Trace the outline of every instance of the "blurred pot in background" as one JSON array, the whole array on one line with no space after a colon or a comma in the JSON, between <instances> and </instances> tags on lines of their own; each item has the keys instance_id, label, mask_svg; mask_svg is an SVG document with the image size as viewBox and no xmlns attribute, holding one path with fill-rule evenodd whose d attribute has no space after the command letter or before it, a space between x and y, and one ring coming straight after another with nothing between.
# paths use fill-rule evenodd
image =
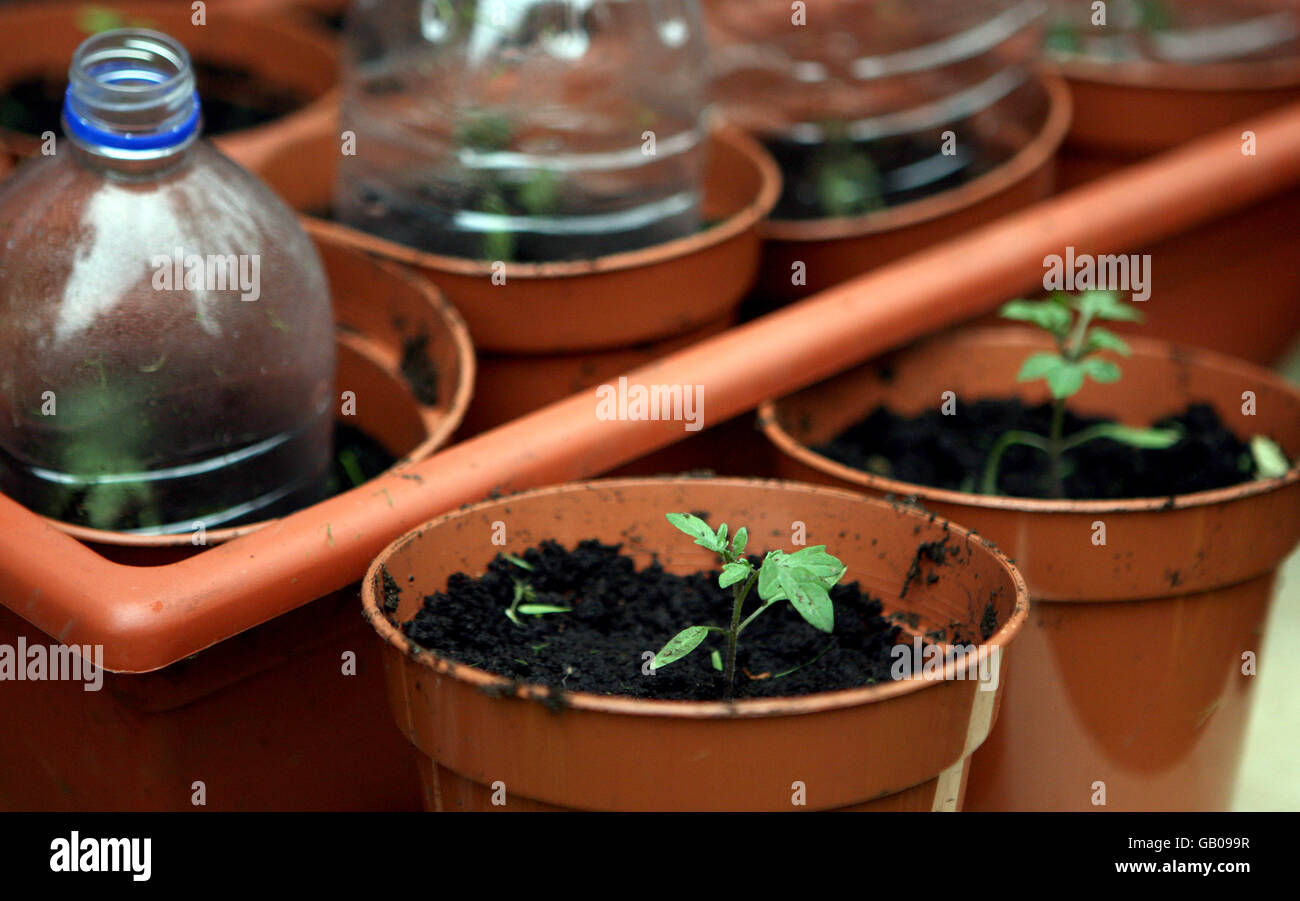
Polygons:
<instances>
[{"instance_id":1,"label":"blurred pot in background","mask_svg":"<svg viewBox=\"0 0 1300 901\"><path fill-rule=\"evenodd\" d=\"M803 12L780 0L706 0L716 98L726 118L758 137L782 167L786 187L768 226L762 290L773 300L789 300L809 294L1043 197L1051 186L1051 160L1068 116L1068 102L1034 73L1047 6L1038 0L984 0L917 4L835 1Z\"/></svg>"},{"instance_id":2,"label":"blurred pot in background","mask_svg":"<svg viewBox=\"0 0 1300 901\"><path fill-rule=\"evenodd\" d=\"M1250 165L1255 155L1269 150L1253 146L1251 122L1266 111L1300 100L1300 6L1289 0L1112 0L1101 16L1084 0L1068 0L1057 5L1046 39L1050 59L1069 83L1076 114L1059 165L1061 189L1068 189L1195 138L1228 127L1239 127L1243 151L1223 165ZM1207 348L1263 364L1275 363L1300 334L1300 267L1293 265L1294 210L1300 205L1300 191L1292 190L1148 248L1156 272L1143 331L1174 342Z\"/></svg>"}]
</instances>

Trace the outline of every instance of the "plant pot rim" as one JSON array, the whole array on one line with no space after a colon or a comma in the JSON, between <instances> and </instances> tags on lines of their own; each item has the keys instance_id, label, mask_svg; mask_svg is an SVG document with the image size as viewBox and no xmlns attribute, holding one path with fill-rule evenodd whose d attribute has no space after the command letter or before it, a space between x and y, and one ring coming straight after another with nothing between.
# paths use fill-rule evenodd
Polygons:
<instances>
[{"instance_id":1,"label":"plant pot rim","mask_svg":"<svg viewBox=\"0 0 1300 901\"><path fill-rule=\"evenodd\" d=\"M725 219L697 233L647 247L581 260L528 263L504 262L504 275L508 281L576 278L595 274L642 268L693 255L738 237L761 223L775 206L781 191L781 174L776 164L755 140L736 127L723 124L710 129L709 140L724 142L744 155L760 174L760 190L745 206ZM492 278L495 261L451 256L424 251L349 227L349 242L365 250L418 267L466 277ZM327 223L341 228L342 223Z\"/></svg>"},{"instance_id":2,"label":"plant pot rim","mask_svg":"<svg viewBox=\"0 0 1300 901\"><path fill-rule=\"evenodd\" d=\"M464 419L472 397L476 366L475 354L467 326L459 313L430 282L402 267L379 259L368 258L371 263L404 282L425 298L454 342L457 350L459 376L448 404L438 407L439 414L428 430L424 439L389 467L371 479L341 494L347 494L364 489L376 478L400 472L447 442ZM125 533L96 529L41 516L49 525L86 543L121 547L150 548L191 546L191 533L156 535ZM210 546L256 532L277 521L277 517L237 526L208 530L204 533L205 543ZM336 342L349 345L352 336L336 324Z\"/></svg>"},{"instance_id":3,"label":"plant pot rim","mask_svg":"<svg viewBox=\"0 0 1300 901\"><path fill-rule=\"evenodd\" d=\"M1042 126L1033 139L1002 164L964 184L928 197L863 215L802 220L768 220L763 227L763 238L768 241L793 242L815 242L848 239L895 230L952 215L956 211L973 206L1008 189L1041 168L1054 157L1070 129L1073 105L1069 88L1064 79L1050 72L1040 72L1036 80L1045 90L1047 97L1047 114Z\"/></svg>"},{"instance_id":4,"label":"plant pot rim","mask_svg":"<svg viewBox=\"0 0 1300 901\"><path fill-rule=\"evenodd\" d=\"M1187 65L1156 61L1104 62L1080 57L1056 60L1049 63L1050 68L1071 82L1084 82L1121 88L1200 92L1260 91L1300 87L1300 55L1271 60L1227 62Z\"/></svg>"},{"instance_id":5,"label":"plant pot rim","mask_svg":"<svg viewBox=\"0 0 1300 901\"><path fill-rule=\"evenodd\" d=\"M1006 648L1029 617L1029 594L1025 581L1011 561L986 539L956 524L911 508L835 488L772 479L668 477L601 479L540 488L490 499L434 518L394 541L372 562L362 582L363 615L385 643L424 668L487 692L506 689L512 698L546 700L553 693L546 686L523 684L480 668L453 662L413 644L380 608L382 578L388 559L410 542L442 524L515 501L593 490L622 490L674 484L697 485L705 483L741 487L773 487L825 497L836 497L885 508L927 524L944 521L953 535L975 542L989 553L1010 577L1016 592L1014 612L989 639L979 643L979 648ZM918 677L888 683L799 696L721 701L660 700L581 692L563 692L564 707L599 713L695 720L754 718L802 715L850 708L897 698L955 678L959 663L948 659L941 679Z\"/></svg>"},{"instance_id":6,"label":"plant pot rim","mask_svg":"<svg viewBox=\"0 0 1300 901\"><path fill-rule=\"evenodd\" d=\"M340 59L336 43L320 28L283 15L270 15L232 6L216 12L240 27L255 27L274 34L281 42L288 41L297 52L307 48L319 59L328 62L334 72L329 86L307 98L303 105L269 121L217 135L201 133L222 151L251 169L269 152L268 147L285 139L284 135L314 128L319 121L330 121L336 114L341 95L338 79ZM77 12L86 4L72 0L21 0L10 6L0 7L0 20L47 22L51 20L74 19ZM190 20L191 10L163 0L110 0L107 5L115 11ZM187 36L168 31L169 26L154 22L149 28L166 32L184 45L195 66L209 57L206 51L196 52ZM23 155L32 155L40 140L39 136L10 132L16 148L30 147Z\"/></svg>"},{"instance_id":7,"label":"plant pot rim","mask_svg":"<svg viewBox=\"0 0 1300 901\"><path fill-rule=\"evenodd\" d=\"M890 479L851 467L818 453L796 439L782 426L778 412L782 400L764 402L758 409L758 423L764 434L781 452L814 469L850 483L887 495L961 506L1028 513L1091 514L1160 512L1213 506L1265 494L1300 481L1300 457L1283 477L1245 482L1228 487L1172 496L1098 500L1066 500L982 495ZM1168 342L1142 337L1127 337L1135 355L1169 358L1176 354L1190 365L1212 368L1249 377L1250 381L1300 397L1300 388L1262 368L1207 350L1181 347ZM965 329L957 334L928 339L964 342L991 336L1026 341L1039 333L1018 327L992 326Z\"/></svg>"}]
</instances>

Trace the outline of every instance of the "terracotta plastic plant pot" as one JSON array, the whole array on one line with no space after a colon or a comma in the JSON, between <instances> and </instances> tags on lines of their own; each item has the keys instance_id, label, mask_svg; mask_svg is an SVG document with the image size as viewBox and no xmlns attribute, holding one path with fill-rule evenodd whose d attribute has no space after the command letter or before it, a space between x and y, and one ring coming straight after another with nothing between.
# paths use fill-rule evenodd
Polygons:
<instances>
[{"instance_id":1,"label":"terracotta plastic plant pot","mask_svg":"<svg viewBox=\"0 0 1300 901\"><path fill-rule=\"evenodd\" d=\"M1279 361L1300 337L1300 266L1295 265L1296 241L1296 210L1300 208L1300 190L1283 191L1246 210L1225 216L1138 251L1151 256L1151 298L1143 304L1144 322L1138 326L1123 324L1117 331L1124 335L1145 334L1178 344L1207 349L1270 367ZM1250 165L1250 159L1238 157L1223 165Z\"/></svg>"},{"instance_id":2,"label":"terracotta plastic plant pot","mask_svg":"<svg viewBox=\"0 0 1300 901\"><path fill-rule=\"evenodd\" d=\"M600 384L674 351L723 332L735 323L735 315L729 315L702 327L665 340L628 347L566 354L514 355L479 353L477 383L478 389L459 433L459 437L468 437L510 421L584 389Z\"/></svg>"},{"instance_id":3,"label":"terracotta plastic plant pot","mask_svg":"<svg viewBox=\"0 0 1300 901\"><path fill-rule=\"evenodd\" d=\"M764 431L783 456L782 475L917 500L924 508L972 528L1015 559L1030 588L1035 610L1020 641L1000 723L972 767L969 809L1091 810L1098 783L1105 783L1106 808L1128 810L1225 809L1230 800L1253 680L1243 673L1243 654L1259 652L1277 567L1300 540L1300 465L1281 478L1182 496L1120 501L1057 501L976 495L893 481L839 464L811 450L883 404L907 414L939 405L943 391L956 391L958 403L1013 395L1033 404L1048 399L1038 383L1017 383L1017 371L1030 351L1046 347L1040 336L1017 329L976 329L936 338L761 408ZM1070 402L1074 410L1142 426L1200 400L1209 403L1238 436L1266 433L1281 444L1291 460L1300 459L1300 390L1263 370L1207 352L1178 349L1161 342L1137 340L1117 385L1090 384ZM1242 416L1244 391L1256 393L1257 416ZM1105 523L1105 546L1094 544L1097 522Z\"/></svg>"},{"instance_id":4,"label":"terracotta plastic plant pot","mask_svg":"<svg viewBox=\"0 0 1300 901\"><path fill-rule=\"evenodd\" d=\"M1027 206L1051 194L1054 183L1054 158L1069 126L1071 112L1068 88L1059 78L1046 76L1041 82L1046 99L1036 135L1022 140L1023 147L1003 164L961 186L930 197L863 216L800 221L769 221L765 226L760 290L771 302L786 302L802 298ZM793 283L799 263L806 285ZM994 134L989 140L1008 140L1007 136Z\"/></svg>"},{"instance_id":5,"label":"terracotta plastic plant pot","mask_svg":"<svg viewBox=\"0 0 1300 901\"><path fill-rule=\"evenodd\" d=\"M321 133L337 120L338 52L328 36L282 16L245 15L213 5L205 11L205 24L194 24L191 4L142 1L93 3L55 1L20 3L0 8L0 33L4 38L5 52L0 59L0 96L15 80L36 76L54 76L63 81L75 50L87 36L78 19L89 8L112 10L126 19L167 33L185 45L196 65L217 65L251 73L259 82L290 90L306 99L305 104L281 118L253 127L212 137L219 148L246 167L255 170L282 145L297 142L302 136ZM22 155L39 152L40 137L0 130L0 138Z\"/></svg>"},{"instance_id":6,"label":"terracotta plastic plant pot","mask_svg":"<svg viewBox=\"0 0 1300 901\"><path fill-rule=\"evenodd\" d=\"M584 389L603 384L617 385L617 377L676 351L724 332L736 322L732 315L702 328L668 340L622 349L559 355L479 355L475 397L455 440L463 440L520 417ZM699 418L702 430L688 432L684 439L611 471L612 476L657 475L689 472L739 476L762 476L770 472L766 443L757 440L752 412L721 422L712 415L706 392Z\"/></svg>"},{"instance_id":7,"label":"terracotta plastic plant pot","mask_svg":"<svg viewBox=\"0 0 1300 901\"><path fill-rule=\"evenodd\" d=\"M1300 335L1300 268L1288 263L1294 254L1295 211L1300 205L1300 191L1290 190L1140 251L1151 254L1154 272L1142 333L1176 343L1201 347L1264 364L1274 364ZM1075 110L1069 136L1058 162L1060 188L1067 190L1178 144L1236 123L1239 133L1254 129L1252 120L1277 107L1300 98L1300 59L1278 61L1191 66L1070 62L1059 67L1069 82ZM1250 166L1255 158L1238 153L1221 164Z\"/></svg>"},{"instance_id":8,"label":"terracotta plastic plant pot","mask_svg":"<svg viewBox=\"0 0 1300 901\"><path fill-rule=\"evenodd\" d=\"M719 332L735 321L736 313L755 276L758 256L758 226L779 195L779 175L770 159L749 137L725 128L715 133L709 149L705 217L719 222L703 233L643 250L574 263L506 265L505 284L494 284L490 264L417 252L334 223L314 221L317 232L379 256L411 264L434 280L465 315L481 352L478 392L459 435L472 436ZM707 467L716 456L715 436L702 434L669 456L644 461L644 471ZM293 201L311 200L319 173L295 179L295 163L287 153L264 168L261 175ZM312 149L304 144L303 158L332 168L338 155L332 135Z\"/></svg>"},{"instance_id":9,"label":"terracotta plastic plant pot","mask_svg":"<svg viewBox=\"0 0 1300 901\"><path fill-rule=\"evenodd\" d=\"M1067 140L1068 147L1095 157L1134 158L1150 155L1282 106L1300 99L1300 58L1280 60L1192 65L1147 62L1113 63L1072 60L1057 67L1069 83L1075 112Z\"/></svg>"},{"instance_id":10,"label":"terracotta plastic plant pot","mask_svg":"<svg viewBox=\"0 0 1300 901\"><path fill-rule=\"evenodd\" d=\"M558 354L628 347L680 335L734 313L753 283L758 264L760 223L773 207L780 191L780 177L773 161L754 141L733 128L714 131L707 149L704 219L716 223L700 233L647 248L584 261L503 265L504 285L494 281L493 263L428 254L334 223L321 223L322 234L378 256L411 265L435 282L464 315L479 350L507 354ZM300 200L320 193L301 181L281 188L281 167L274 161L260 173L284 195ZM337 146L330 146L327 157L337 161ZM326 148L317 140L317 152Z\"/></svg>"},{"instance_id":11,"label":"terracotta plastic plant pot","mask_svg":"<svg viewBox=\"0 0 1300 901\"><path fill-rule=\"evenodd\" d=\"M628 348L557 355L479 355L475 396L456 439L465 439L525 415L579 391L602 384L617 385L617 377L675 351L722 333L734 324L735 316L728 316L716 322L674 338ZM646 475L701 470L737 475L762 475L762 467L746 473L731 464L734 456L730 449L736 436L732 430L714 424L706 409L702 418L705 428L669 447L650 454L616 471L617 475ZM743 417L749 425L745 437L752 449L752 414Z\"/></svg>"},{"instance_id":12,"label":"terracotta plastic plant pot","mask_svg":"<svg viewBox=\"0 0 1300 901\"><path fill-rule=\"evenodd\" d=\"M356 611L357 588L344 588L160 670L143 674L104 673L102 690L89 692L76 682L0 682L0 731L15 740L0 742L0 809L193 809L194 782L204 782L205 809L389 809L418 807L408 749L387 718L370 703L380 692L379 657ZM391 471L400 473L447 441L468 405L475 366L467 330L454 310L423 279L324 242L318 246L331 284L338 327L338 390L355 392L355 417L339 411L339 421L360 429L400 460ZM203 546L191 536L132 536L52 523L112 561L151 568L208 552L207 548L265 528L265 523L205 532ZM436 399L413 387L401 367L406 349L420 338L440 378ZM0 610L0 645L46 645L53 639L7 610ZM368 482L352 491L366 494L377 490Z\"/></svg>"},{"instance_id":13,"label":"terracotta plastic plant pot","mask_svg":"<svg viewBox=\"0 0 1300 901\"><path fill-rule=\"evenodd\" d=\"M996 715L999 691L993 681L919 678L799 697L713 702L655 701L586 693L548 697L544 688L513 685L507 680L412 647L395 623L403 622L456 571L480 572L498 552L519 552L547 537L570 545L591 536L632 548L642 566L657 558L670 572L687 573L714 566L710 554L686 540L662 518L665 510L706 509L713 520L750 524L751 541L787 545L793 520L806 522L809 543L827 543L848 567L847 577L883 599L886 611L913 615L917 634L939 627L980 635L979 620L990 603L996 612L997 628L985 641L1001 667L1028 611L1024 582L1005 558L965 531L910 510L815 486L736 480L661 479L591 482L544 489L481 504L434 520L392 544L372 565L363 584L364 614L382 638L391 706L400 727L418 750L427 809L789 810L797 783L803 783L809 808L948 810L960 808L966 758L982 741ZM959 550L950 561L898 599L921 543L946 537ZM507 546L494 546L490 537L494 521L506 522ZM385 573L402 589L395 611L385 588ZM507 793L504 809L490 800L500 782Z\"/></svg>"}]
</instances>

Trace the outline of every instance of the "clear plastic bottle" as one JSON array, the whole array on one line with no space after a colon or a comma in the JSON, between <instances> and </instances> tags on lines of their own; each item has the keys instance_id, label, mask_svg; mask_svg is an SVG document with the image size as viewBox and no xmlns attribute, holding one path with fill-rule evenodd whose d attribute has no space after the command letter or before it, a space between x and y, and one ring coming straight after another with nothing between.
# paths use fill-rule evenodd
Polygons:
<instances>
[{"instance_id":1,"label":"clear plastic bottle","mask_svg":"<svg viewBox=\"0 0 1300 901\"><path fill-rule=\"evenodd\" d=\"M682 237L699 229L707 78L702 22L697 0L358 0L348 15L343 117L345 130L355 133L355 153L342 156L336 193L336 215L351 226L426 250L468 258L525 262L590 258Z\"/></svg>"},{"instance_id":2,"label":"clear plastic bottle","mask_svg":"<svg viewBox=\"0 0 1300 901\"><path fill-rule=\"evenodd\" d=\"M713 50L714 91L724 116L758 137L777 158L785 177L785 190L773 217L784 220L861 216L922 198L964 183L1005 161L1030 139L1046 116L1048 98L1034 74L1047 10L1045 0L817 0L797 9L787 0L703 0Z\"/></svg>"},{"instance_id":3,"label":"clear plastic bottle","mask_svg":"<svg viewBox=\"0 0 1300 901\"><path fill-rule=\"evenodd\" d=\"M42 514L98 528L149 533L188 531L200 520L207 529L277 514L319 498L331 457L335 349L328 289L316 250L288 208L260 181L199 139L200 107L188 54L165 34L125 28L91 37L74 54L64 114L64 132L52 155L29 162L0 184L0 490Z\"/></svg>"}]
</instances>

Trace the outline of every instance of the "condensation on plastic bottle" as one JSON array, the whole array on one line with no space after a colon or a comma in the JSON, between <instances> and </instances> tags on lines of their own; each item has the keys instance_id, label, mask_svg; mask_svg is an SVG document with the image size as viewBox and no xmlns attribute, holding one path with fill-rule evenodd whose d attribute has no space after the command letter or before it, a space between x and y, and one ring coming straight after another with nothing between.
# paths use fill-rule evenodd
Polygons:
<instances>
[{"instance_id":1,"label":"condensation on plastic bottle","mask_svg":"<svg viewBox=\"0 0 1300 901\"><path fill-rule=\"evenodd\" d=\"M468 258L522 262L591 258L676 239L700 229L708 60L698 0L359 0L348 15L343 124L355 137L355 152L342 155L335 197L336 216L357 228L424 250Z\"/></svg>"},{"instance_id":2,"label":"condensation on plastic bottle","mask_svg":"<svg viewBox=\"0 0 1300 901\"><path fill-rule=\"evenodd\" d=\"M261 182L198 138L201 115L190 60L182 45L166 35L141 29L119 29L86 39L73 58L57 152L24 165L0 185L0 490L43 515L97 528L154 534L216 527L278 514L318 499L323 490L331 453L335 347L327 284L315 249L290 212Z\"/></svg>"}]
</instances>

